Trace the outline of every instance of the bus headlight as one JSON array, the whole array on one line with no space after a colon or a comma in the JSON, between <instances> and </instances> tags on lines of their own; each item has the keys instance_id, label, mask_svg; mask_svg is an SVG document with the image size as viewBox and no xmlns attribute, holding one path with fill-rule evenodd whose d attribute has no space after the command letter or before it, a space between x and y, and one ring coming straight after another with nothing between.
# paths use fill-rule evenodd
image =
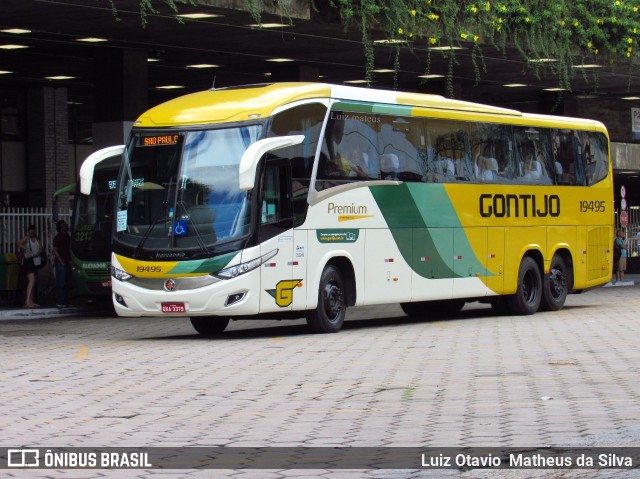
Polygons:
<instances>
[{"instance_id":1,"label":"bus headlight","mask_svg":"<svg viewBox=\"0 0 640 479\"><path fill-rule=\"evenodd\" d=\"M251 271L255 269L276 255L279 250L275 249L262 256L247 262L243 263L220 270L211 274L222 279L231 279Z\"/></svg>"},{"instance_id":2,"label":"bus headlight","mask_svg":"<svg viewBox=\"0 0 640 479\"><path fill-rule=\"evenodd\" d=\"M128 281L133 276L128 273L124 271L113 266L109 266L110 270L111 276L120 281Z\"/></svg>"}]
</instances>

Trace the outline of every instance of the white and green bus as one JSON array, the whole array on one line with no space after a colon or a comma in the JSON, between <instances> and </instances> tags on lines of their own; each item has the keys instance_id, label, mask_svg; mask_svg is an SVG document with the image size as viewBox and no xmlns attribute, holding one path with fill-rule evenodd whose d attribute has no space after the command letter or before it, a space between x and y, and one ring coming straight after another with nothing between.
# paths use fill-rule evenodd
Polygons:
<instances>
[{"instance_id":1,"label":"white and green bus","mask_svg":"<svg viewBox=\"0 0 640 479\"><path fill-rule=\"evenodd\" d=\"M177 98L148 110L135 123L124 154L117 185L112 246L112 300L120 316L187 316L201 334L220 334L231 319L304 317L315 332L336 332L342 327L347 306L399 303L407 314L426 317L460 310L466 302L482 301L515 315L562 308L568 293L602 285L610 279L613 230L613 191L608 134L598 121L531 114L429 95L310 83L281 83L212 90Z\"/></svg>"}]
</instances>

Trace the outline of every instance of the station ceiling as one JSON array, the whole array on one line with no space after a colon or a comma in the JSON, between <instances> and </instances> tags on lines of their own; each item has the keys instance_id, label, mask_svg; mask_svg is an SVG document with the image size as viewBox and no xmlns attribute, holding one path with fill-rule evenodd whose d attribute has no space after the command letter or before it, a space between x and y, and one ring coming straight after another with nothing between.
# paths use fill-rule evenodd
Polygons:
<instances>
[{"instance_id":1,"label":"station ceiling","mask_svg":"<svg viewBox=\"0 0 640 479\"><path fill-rule=\"evenodd\" d=\"M263 14L262 23L285 23L282 27L264 28L250 26L256 22L247 11L200 5L196 6L179 4L180 13L203 13L215 16L177 21L174 13L160 0L153 2L159 13L148 15L146 28L142 26L139 10L140 0L114 0L118 13L114 16L109 0L2 0L0 20L0 71L9 72L0 75L0 89L46 85L68 87L69 101L85 107L85 115L91 115L95 53L103 49L128 49L145 51L148 59L149 106L185 93L217 87L282 80L295 80L296 71L318 75L320 81L340 84L365 78L365 55L356 24L345 29L340 21L338 11L330 6L328 0L315 0L320 11L307 7L308 19L293 18L291 23L277 15ZM557 98L557 93L544 90L558 86L553 76L537 77L533 70L525 65L517 52L500 53L488 44L484 49L482 80L478 84L470 50L457 50L454 71L455 96L460 99L516 108L525 111L535 111L540 100ZM427 63L427 46L402 49L399 74L394 78L395 46L377 45L375 49L375 69L389 70L375 73L373 87L446 94L443 78L423 80ZM598 80L594 78L592 69L576 71L573 81L573 95L595 95L616 98L640 94L640 73L614 66L598 69ZM430 74L447 75L448 61L441 52L431 51ZM106 40L92 43L79 39L96 38ZM525 86L510 88L503 86L514 82ZM24 48L4 49L2 45L18 45ZM222 0L201 0L200 3L222 3ZM10 33L9 29L29 30L23 33ZM279 63L270 60L284 58L292 61ZM217 66L206 68L192 67L204 64ZM294 0L297 6L304 5L305 0ZM69 77L57 80L49 79L56 76ZM181 86L175 89L162 89L168 86Z\"/></svg>"}]
</instances>

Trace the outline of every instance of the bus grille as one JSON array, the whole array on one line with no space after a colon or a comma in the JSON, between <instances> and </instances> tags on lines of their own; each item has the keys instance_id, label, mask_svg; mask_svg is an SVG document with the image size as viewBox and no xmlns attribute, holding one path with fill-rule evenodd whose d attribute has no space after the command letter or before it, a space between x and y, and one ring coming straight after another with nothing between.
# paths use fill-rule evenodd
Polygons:
<instances>
[{"instance_id":1,"label":"bus grille","mask_svg":"<svg viewBox=\"0 0 640 479\"><path fill-rule=\"evenodd\" d=\"M109 270L105 268L106 269L94 270L84 270L84 273L87 278L94 279L98 279L103 278L107 279L109 276Z\"/></svg>"}]
</instances>

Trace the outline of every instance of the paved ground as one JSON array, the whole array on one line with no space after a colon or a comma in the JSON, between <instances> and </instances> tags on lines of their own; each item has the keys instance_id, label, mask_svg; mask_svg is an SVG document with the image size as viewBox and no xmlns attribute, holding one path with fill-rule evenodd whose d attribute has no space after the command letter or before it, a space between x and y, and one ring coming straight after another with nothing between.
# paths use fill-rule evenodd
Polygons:
<instances>
[{"instance_id":1,"label":"paved ground","mask_svg":"<svg viewBox=\"0 0 640 479\"><path fill-rule=\"evenodd\" d=\"M570 296L563 311L523 317L497 316L485 305L467 305L458 317L424 321L407 318L396 305L351 309L344 330L334 335L309 335L302 321L274 322L233 322L221 340L196 336L187 319L128 319L42 311L15 319L14 313L0 312L0 347L2 398L0 405L1 446L80 447L200 446L457 447L623 446L640 444L640 349L640 286L631 282ZM139 477L328 478L500 477L571 478L640 477L636 471L554 470L492 471L476 470L323 470L60 470L0 470L0 477L41 478Z\"/></svg>"}]
</instances>

